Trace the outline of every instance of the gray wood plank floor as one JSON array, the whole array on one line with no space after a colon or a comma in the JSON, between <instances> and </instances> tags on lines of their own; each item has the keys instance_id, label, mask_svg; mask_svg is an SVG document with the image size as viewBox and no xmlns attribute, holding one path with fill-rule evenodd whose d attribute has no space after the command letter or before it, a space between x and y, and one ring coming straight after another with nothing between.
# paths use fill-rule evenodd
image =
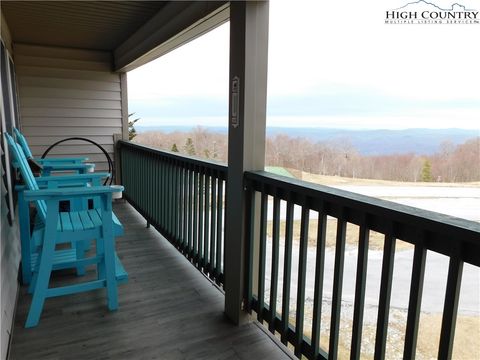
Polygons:
<instances>
[{"instance_id":1,"label":"gray wood plank floor","mask_svg":"<svg viewBox=\"0 0 480 360\"><path fill-rule=\"evenodd\" d=\"M290 358L274 341L253 323L238 327L231 324L223 314L224 296L181 255L152 228L145 228L146 221L127 203L114 205L115 212L125 226L126 235L117 239L118 253L129 275L129 282L119 287L119 311L109 312L106 307L105 290L100 290L74 295L47 299L39 326L32 329L23 328L31 298L23 287L20 293L10 359L168 359L286 359ZM54 282L63 283L74 277L71 272L55 274Z\"/></svg>"}]
</instances>

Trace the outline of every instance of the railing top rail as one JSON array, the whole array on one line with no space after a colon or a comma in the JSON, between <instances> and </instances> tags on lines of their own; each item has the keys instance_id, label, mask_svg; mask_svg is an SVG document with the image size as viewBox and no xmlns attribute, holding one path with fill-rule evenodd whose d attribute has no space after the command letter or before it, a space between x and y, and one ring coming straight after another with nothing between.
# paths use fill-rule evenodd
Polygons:
<instances>
[{"instance_id":1,"label":"railing top rail","mask_svg":"<svg viewBox=\"0 0 480 360\"><path fill-rule=\"evenodd\" d=\"M179 155L173 152L162 150L147 146L133 143L128 141L120 140L118 143L120 147L127 147L134 148L141 151L165 157L174 160L186 163L187 164L197 166L219 172L223 174L222 178L226 178L228 170L228 166L225 164L210 160L207 160L189 156L183 155Z\"/></svg>"},{"instance_id":2,"label":"railing top rail","mask_svg":"<svg viewBox=\"0 0 480 360\"><path fill-rule=\"evenodd\" d=\"M322 200L328 203L337 204L342 207L376 217L381 217L387 222L393 222L397 224L405 224L416 228L421 231L427 231L447 237L454 234L455 238L450 240L454 241L469 242L476 248L480 249L480 223L464 219L417 208L359 194L322 185L314 184L262 171L245 172L245 179L250 182L255 190L261 190L261 186L265 186L265 191L271 195L276 195L286 200L289 194L297 194L305 198ZM310 207L315 211L315 206Z\"/></svg>"}]
</instances>

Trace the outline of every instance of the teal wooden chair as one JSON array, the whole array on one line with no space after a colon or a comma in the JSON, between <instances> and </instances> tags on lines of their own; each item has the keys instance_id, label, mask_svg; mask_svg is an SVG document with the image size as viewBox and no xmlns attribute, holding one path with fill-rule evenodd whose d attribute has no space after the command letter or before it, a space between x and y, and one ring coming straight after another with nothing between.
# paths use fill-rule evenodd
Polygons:
<instances>
[{"instance_id":1,"label":"teal wooden chair","mask_svg":"<svg viewBox=\"0 0 480 360\"><path fill-rule=\"evenodd\" d=\"M39 228L44 221L39 214L35 219L30 218L30 206L24 195L25 191L29 189L26 185L17 185L15 188L18 194L18 212L20 220L20 232L22 259L21 264L21 274L22 284L27 285L31 283L32 275L36 260L35 256L41 243L41 237L42 233L38 231L31 233L31 224L33 220L35 228ZM35 180L40 189L50 188L83 187L92 186L100 186L102 179L108 176L108 173L96 173L92 174L69 176L36 177ZM88 210L88 198L84 197L79 199L68 199L68 201L75 202L75 206L70 206L71 210L79 211ZM90 247L90 240L85 243L73 242L71 247L76 249L76 258L82 258L84 254ZM123 228L114 214L115 235L119 236L123 234ZM84 275L85 271L84 266L78 264L77 269L77 275ZM98 198L94 198L94 205L95 209L100 206Z\"/></svg>"},{"instance_id":2,"label":"teal wooden chair","mask_svg":"<svg viewBox=\"0 0 480 360\"><path fill-rule=\"evenodd\" d=\"M22 259L22 263L30 264L31 277L29 290L33 293L32 301L25 325L25 327L33 327L38 324L45 300L50 297L66 295L103 288L107 291L107 305L110 310L116 310L118 306L117 284L127 281L128 276L115 252L115 236L124 232L122 226L112 211L112 193L118 190L111 187L103 186L87 186L75 187L69 186L80 182L74 175L59 188L58 182L61 177L55 177L56 183L49 183L50 188L41 188L29 167L20 145L16 144L11 136L5 135L14 158L17 162L25 182L21 201L25 204L34 202L38 213L38 219L28 240L28 245L22 237L22 245L28 248L22 251L22 255L31 259ZM50 288L49 284L52 271L69 268L75 268L80 265L96 267L97 277L93 280L79 282L72 285ZM95 208L78 211L63 212L59 210L60 201L66 200L92 198L97 199ZM57 244L90 241L94 239L96 243L96 253L92 256L79 258L75 249L58 249ZM22 212L20 220L23 235L26 230ZM43 179L45 183L50 179Z\"/></svg>"},{"instance_id":3,"label":"teal wooden chair","mask_svg":"<svg viewBox=\"0 0 480 360\"><path fill-rule=\"evenodd\" d=\"M43 176L47 176L54 172L62 172L69 171L82 174L94 171L95 164L91 163L84 163L89 159L85 157L63 158L58 158L50 157L42 159L43 158L34 158L25 137L18 129L14 128L15 137L17 142L21 147L26 158L38 164L41 168L41 172ZM14 167L18 167L17 163L13 163Z\"/></svg>"}]
</instances>

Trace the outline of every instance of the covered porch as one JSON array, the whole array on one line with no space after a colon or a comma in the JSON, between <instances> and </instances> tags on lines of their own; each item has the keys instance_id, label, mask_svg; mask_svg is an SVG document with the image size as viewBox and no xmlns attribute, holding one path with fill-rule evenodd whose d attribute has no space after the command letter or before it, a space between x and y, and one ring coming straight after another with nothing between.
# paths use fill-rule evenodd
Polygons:
<instances>
[{"instance_id":1,"label":"covered porch","mask_svg":"<svg viewBox=\"0 0 480 360\"><path fill-rule=\"evenodd\" d=\"M15 197L7 149L3 145L2 182L2 360L10 353L11 359L89 358L234 359L280 359L292 357L287 345L299 359L388 358L387 344L390 326L396 245L410 245L412 256L404 270L410 274L402 289L407 300L403 310L405 317L399 347L404 359L415 359L422 306L427 252L446 257L446 272L435 353L442 359L452 359L464 263L476 269L480 266L480 224L265 172L265 152L268 27L268 1L217 1L179 2L172 1L2 2L2 96L2 134L17 128L24 132L35 156L41 156L50 144L67 137L83 137L95 140L113 158L115 182L125 186L124 202L116 203L113 209L125 227L126 235L117 239L118 254L130 276L127 284L119 287L119 310L107 312L102 291L48 299L37 329L22 328L31 298L17 281L21 257ZM230 21L228 165L149 148L128 141L127 72L192 40L226 21ZM55 149L55 156L88 156L98 170L109 170L103 152L76 139ZM370 237L374 233L380 245L376 249L381 265L375 277L379 283L373 307L366 298ZM364 310L374 313L372 346L365 348ZM355 282L347 302L343 285L347 260ZM73 273L57 273L54 282L68 281ZM333 279L325 280L326 262L333 264ZM348 309L349 328L342 327ZM327 245L327 228L334 239Z\"/></svg>"}]
</instances>

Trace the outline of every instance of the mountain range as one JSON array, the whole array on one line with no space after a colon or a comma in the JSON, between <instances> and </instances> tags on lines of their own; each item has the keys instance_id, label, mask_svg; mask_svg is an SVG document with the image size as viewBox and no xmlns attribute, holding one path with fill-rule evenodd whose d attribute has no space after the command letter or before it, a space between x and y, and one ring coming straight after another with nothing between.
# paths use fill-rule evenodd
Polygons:
<instances>
[{"instance_id":1,"label":"mountain range","mask_svg":"<svg viewBox=\"0 0 480 360\"><path fill-rule=\"evenodd\" d=\"M284 134L293 137L303 137L315 142L318 141L346 142L352 145L357 151L363 155L384 155L404 153L413 153L425 155L429 155L433 154L439 150L442 143L448 141L455 145L459 145L472 138L480 136L480 129L459 129L455 128L445 129L430 129L422 128L398 130L388 130L384 129L376 130L351 130L331 128L301 128L267 127L267 136L275 136L280 134ZM183 132L191 131L195 127L181 126L136 126L137 132L155 131L170 132L178 131ZM205 130L227 134L227 128L225 127L204 127Z\"/></svg>"}]
</instances>

